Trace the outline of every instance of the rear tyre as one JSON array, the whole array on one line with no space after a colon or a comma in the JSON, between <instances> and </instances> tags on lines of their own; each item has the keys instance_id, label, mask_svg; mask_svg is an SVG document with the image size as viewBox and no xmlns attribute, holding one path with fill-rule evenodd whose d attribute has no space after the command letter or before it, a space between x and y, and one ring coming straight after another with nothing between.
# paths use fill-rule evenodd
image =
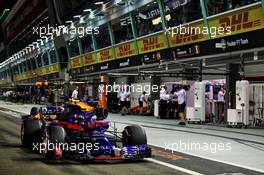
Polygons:
<instances>
[{"instance_id":1,"label":"rear tyre","mask_svg":"<svg viewBox=\"0 0 264 175\"><path fill-rule=\"evenodd\" d=\"M32 147L33 145L33 143L38 143L40 141L41 135L42 123L38 120L27 119L23 121L21 128L21 139L22 145L28 147Z\"/></svg>"},{"instance_id":2,"label":"rear tyre","mask_svg":"<svg viewBox=\"0 0 264 175\"><path fill-rule=\"evenodd\" d=\"M147 144L147 139L145 131L143 128L137 125L133 125L125 127L123 132L122 133L123 145L126 146L135 146L140 145Z\"/></svg>"}]
</instances>

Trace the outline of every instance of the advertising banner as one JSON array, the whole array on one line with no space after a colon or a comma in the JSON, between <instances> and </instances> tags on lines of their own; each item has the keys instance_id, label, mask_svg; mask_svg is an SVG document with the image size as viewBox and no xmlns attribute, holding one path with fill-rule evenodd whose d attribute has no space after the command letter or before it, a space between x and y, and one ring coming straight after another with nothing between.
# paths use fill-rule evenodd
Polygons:
<instances>
[{"instance_id":1,"label":"advertising banner","mask_svg":"<svg viewBox=\"0 0 264 175\"><path fill-rule=\"evenodd\" d=\"M72 58L70 61L71 63L71 67L74 68L81 67L82 66L81 62L81 58L83 58L79 56L79 57Z\"/></svg>"},{"instance_id":2,"label":"advertising banner","mask_svg":"<svg viewBox=\"0 0 264 175\"><path fill-rule=\"evenodd\" d=\"M111 60L115 57L113 57L113 52L111 47L110 49L107 49L97 52L97 57L99 61L99 62L103 62Z\"/></svg>"},{"instance_id":3,"label":"advertising banner","mask_svg":"<svg viewBox=\"0 0 264 175\"><path fill-rule=\"evenodd\" d=\"M90 54L86 54L83 58L83 60L84 66L94 64L96 63L96 55L94 54L88 53Z\"/></svg>"},{"instance_id":4,"label":"advertising banner","mask_svg":"<svg viewBox=\"0 0 264 175\"><path fill-rule=\"evenodd\" d=\"M162 34L164 33L160 34L149 37L138 40L139 53L141 54L151 52L160 50L165 48L164 35Z\"/></svg>"},{"instance_id":5,"label":"advertising banner","mask_svg":"<svg viewBox=\"0 0 264 175\"><path fill-rule=\"evenodd\" d=\"M188 25L184 25L176 27L170 28L167 33L169 39L169 43L170 47L176 47L185 45L199 42L204 41L208 39L207 35L209 32L205 30L204 31L204 26L203 22L199 22L194 24Z\"/></svg>"},{"instance_id":6,"label":"advertising banner","mask_svg":"<svg viewBox=\"0 0 264 175\"><path fill-rule=\"evenodd\" d=\"M212 35L212 38L216 38L243 33L252 31L264 28L264 17L262 11L261 5L257 5L249 8L238 11L214 18L209 20L209 26L212 27L217 27L217 28L221 27L225 28L230 27L230 32L225 31L225 34L219 35L219 34L214 37Z\"/></svg>"},{"instance_id":7,"label":"advertising banner","mask_svg":"<svg viewBox=\"0 0 264 175\"><path fill-rule=\"evenodd\" d=\"M130 43L123 44L115 47L115 51L116 55L117 58L121 58L133 56L136 54L135 46L134 42L128 42Z\"/></svg>"}]
</instances>

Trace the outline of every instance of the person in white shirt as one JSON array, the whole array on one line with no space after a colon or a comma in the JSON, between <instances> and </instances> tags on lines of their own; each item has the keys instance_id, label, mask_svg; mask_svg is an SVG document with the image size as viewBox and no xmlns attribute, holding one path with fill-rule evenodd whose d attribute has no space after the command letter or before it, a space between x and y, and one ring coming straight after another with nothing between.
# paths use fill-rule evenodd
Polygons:
<instances>
[{"instance_id":1,"label":"person in white shirt","mask_svg":"<svg viewBox=\"0 0 264 175\"><path fill-rule=\"evenodd\" d=\"M126 108L127 104L126 105L127 92L123 90L122 90L119 95L120 97L119 103L121 108L121 114L124 115L127 113L127 106Z\"/></svg>"},{"instance_id":2,"label":"person in white shirt","mask_svg":"<svg viewBox=\"0 0 264 175\"><path fill-rule=\"evenodd\" d=\"M224 101L225 92L224 88L220 88L222 89L218 92L218 101L220 102L224 102L225 100Z\"/></svg>"},{"instance_id":3,"label":"person in white shirt","mask_svg":"<svg viewBox=\"0 0 264 175\"><path fill-rule=\"evenodd\" d=\"M146 92L145 91L140 95L139 100L140 114L143 114L143 109L144 103L147 103L146 96L145 98Z\"/></svg>"},{"instance_id":4,"label":"person in white shirt","mask_svg":"<svg viewBox=\"0 0 264 175\"><path fill-rule=\"evenodd\" d=\"M187 95L186 91L182 85L180 89L178 92L175 92L176 97L177 95L178 101L178 109L180 120L179 124L181 125L185 125L185 113L186 103Z\"/></svg>"},{"instance_id":5,"label":"person in white shirt","mask_svg":"<svg viewBox=\"0 0 264 175\"><path fill-rule=\"evenodd\" d=\"M77 86L73 92L72 91L72 96L70 97L74 100L78 100L78 93L79 87Z\"/></svg>"},{"instance_id":6,"label":"person in white shirt","mask_svg":"<svg viewBox=\"0 0 264 175\"><path fill-rule=\"evenodd\" d=\"M160 105L159 113L159 117L162 118L167 118L167 101L169 98L168 91L167 93L167 88L165 85L160 91L160 103L159 107Z\"/></svg>"}]
</instances>

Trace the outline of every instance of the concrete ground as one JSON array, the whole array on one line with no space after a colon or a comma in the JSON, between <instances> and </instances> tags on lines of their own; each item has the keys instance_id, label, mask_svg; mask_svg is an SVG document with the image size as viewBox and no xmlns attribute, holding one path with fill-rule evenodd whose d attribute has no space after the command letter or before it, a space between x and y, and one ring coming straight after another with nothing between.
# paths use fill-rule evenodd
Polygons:
<instances>
[{"instance_id":1,"label":"concrete ground","mask_svg":"<svg viewBox=\"0 0 264 175\"><path fill-rule=\"evenodd\" d=\"M164 174L170 174L172 169L174 170L172 174L178 174L190 171L189 174L196 172L202 174L215 174L236 173L253 175L254 174L264 174L264 164L263 160L264 154L264 129L242 129L230 128L202 125L195 125L179 126L177 120L170 120L158 119L148 116L131 116L133 115L122 116L119 114L110 114L108 118L116 128L121 132L125 126L132 124L138 124L145 128L148 138L148 143L152 146L154 158L147 161L142 164L135 164L135 168L141 167L144 174L161 174L161 169ZM0 144L10 146L1 146L0 169L0 175L2 170L7 168L1 162L5 160L13 161L13 157L24 159L21 162L28 160L23 158L38 159L35 162L36 166L51 166L44 163L44 165L39 165L39 155L36 155L19 147L19 127L21 114L28 114L32 105L17 104L0 101L0 108L1 114L0 118L1 132L0 136L2 141ZM71 165L69 172L73 172L72 168L84 172L78 168L86 166L80 165ZM60 163L57 167L52 166L52 171L57 172L62 170L63 167ZM133 174L136 173L142 174L137 171L128 171ZM125 168L134 164L125 165L121 164ZM93 174L102 174L103 172L98 171ZM27 174L31 170L26 170ZM119 164L114 166L118 168ZM104 165L106 168L110 165ZM153 168L154 167L156 163L157 167ZM44 174L50 174L48 172ZM96 167L97 165L92 165ZM183 168L181 173L181 168Z\"/></svg>"}]
</instances>

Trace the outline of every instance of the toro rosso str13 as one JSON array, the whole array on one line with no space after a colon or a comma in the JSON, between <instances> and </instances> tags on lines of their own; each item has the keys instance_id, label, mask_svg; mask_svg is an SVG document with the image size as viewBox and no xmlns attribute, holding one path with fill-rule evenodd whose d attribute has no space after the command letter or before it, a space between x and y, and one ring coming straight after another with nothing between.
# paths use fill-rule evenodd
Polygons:
<instances>
[{"instance_id":1,"label":"toro rosso str13","mask_svg":"<svg viewBox=\"0 0 264 175\"><path fill-rule=\"evenodd\" d=\"M23 145L38 151L43 154L45 158L50 159L72 158L82 160L136 160L151 157L151 149L147 145L147 138L144 129L136 125L126 126L122 132L118 133L114 126L114 130L110 131L110 121L104 121L108 115L107 111L103 109L96 109L82 102L74 103L66 103L61 107L56 107L32 108L30 115L24 116L22 118L23 120L21 128L21 140Z\"/></svg>"}]
</instances>

